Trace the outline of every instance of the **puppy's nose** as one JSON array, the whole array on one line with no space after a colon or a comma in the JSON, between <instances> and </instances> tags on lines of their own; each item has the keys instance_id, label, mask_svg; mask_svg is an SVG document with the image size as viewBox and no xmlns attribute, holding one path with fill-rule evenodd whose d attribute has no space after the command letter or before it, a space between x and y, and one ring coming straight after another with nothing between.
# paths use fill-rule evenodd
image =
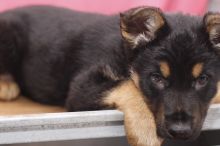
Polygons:
<instances>
[{"instance_id":1,"label":"puppy's nose","mask_svg":"<svg viewBox=\"0 0 220 146\"><path fill-rule=\"evenodd\" d=\"M191 120L192 120L192 116L187 113L182 111L183 112L176 112L168 114L165 115L165 119L168 121L172 122L176 122L180 121L183 122L187 122Z\"/></svg>"},{"instance_id":2,"label":"puppy's nose","mask_svg":"<svg viewBox=\"0 0 220 146\"><path fill-rule=\"evenodd\" d=\"M184 112L176 112L169 115L166 115L165 117L167 125L167 130L171 137L177 139L189 139L192 135L193 132L191 124L193 119L192 120L192 116Z\"/></svg>"},{"instance_id":3,"label":"puppy's nose","mask_svg":"<svg viewBox=\"0 0 220 146\"><path fill-rule=\"evenodd\" d=\"M192 129L190 124L184 123L174 123L176 124L172 124L168 127L168 131L171 136L176 139L184 139L182 140L186 139L189 139L191 137L192 133Z\"/></svg>"}]
</instances>

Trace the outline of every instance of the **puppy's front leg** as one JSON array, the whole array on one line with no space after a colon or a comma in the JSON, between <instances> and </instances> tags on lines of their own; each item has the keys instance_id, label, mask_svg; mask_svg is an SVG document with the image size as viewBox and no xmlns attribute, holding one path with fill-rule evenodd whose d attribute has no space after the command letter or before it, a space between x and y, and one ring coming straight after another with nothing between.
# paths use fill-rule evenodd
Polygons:
<instances>
[{"instance_id":1,"label":"puppy's front leg","mask_svg":"<svg viewBox=\"0 0 220 146\"><path fill-rule=\"evenodd\" d=\"M213 99L212 98L212 102L210 103L215 104L219 104L220 102L220 82L218 82L217 85L217 92Z\"/></svg>"},{"instance_id":2,"label":"puppy's front leg","mask_svg":"<svg viewBox=\"0 0 220 146\"><path fill-rule=\"evenodd\" d=\"M148 106L145 101L144 97L132 80L128 80L123 82L118 86L110 91L106 93L106 97L104 99L105 104L115 106L124 113L124 120L125 128L129 144L132 146L160 146L162 142L162 138L161 140L157 135L156 130L156 126L154 118Z\"/></svg>"},{"instance_id":3,"label":"puppy's front leg","mask_svg":"<svg viewBox=\"0 0 220 146\"><path fill-rule=\"evenodd\" d=\"M18 85L13 78L11 74L10 76L9 72L8 74L0 74L0 100L7 101L9 101L15 99L19 96L20 92L19 86Z\"/></svg>"}]
</instances>

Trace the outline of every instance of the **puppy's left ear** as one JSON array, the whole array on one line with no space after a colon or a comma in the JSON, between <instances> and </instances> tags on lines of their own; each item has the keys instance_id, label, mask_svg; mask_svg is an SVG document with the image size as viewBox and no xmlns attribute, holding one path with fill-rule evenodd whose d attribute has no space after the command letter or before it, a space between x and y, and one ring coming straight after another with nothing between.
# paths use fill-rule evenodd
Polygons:
<instances>
[{"instance_id":1,"label":"puppy's left ear","mask_svg":"<svg viewBox=\"0 0 220 146\"><path fill-rule=\"evenodd\" d=\"M159 8L149 7L138 7L129 10L123 13L121 13L120 18L121 33L123 38L125 42L129 47L133 49L140 45L141 44L145 44L155 39L159 30L164 26L165 22L165 20L162 13Z\"/></svg>"},{"instance_id":2,"label":"puppy's left ear","mask_svg":"<svg viewBox=\"0 0 220 146\"><path fill-rule=\"evenodd\" d=\"M203 22L204 20L204 24L209 35L209 38L211 42L214 46L215 47L220 47L220 13L216 12L208 12L204 17Z\"/></svg>"}]
</instances>

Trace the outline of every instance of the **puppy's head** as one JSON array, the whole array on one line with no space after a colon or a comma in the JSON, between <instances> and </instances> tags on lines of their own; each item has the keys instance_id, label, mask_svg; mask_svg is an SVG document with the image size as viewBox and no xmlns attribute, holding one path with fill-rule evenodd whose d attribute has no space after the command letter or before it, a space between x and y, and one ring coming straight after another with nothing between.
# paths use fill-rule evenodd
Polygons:
<instances>
[{"instance_id":1,"label":"puppy's head","mask_svg":"<svg viewBox=\"0 0 220 146\"><path fill-rule=\"evenodd\" d=\"M136 76L136 82L145 96L146 96L146 102L148 102L155 117L158 133L158 135L164 138L187 139L192 139L198 136L201 130L203 122L207 112L210 102L217 92L217 84L219 80L220 72L220 14L216 13L207 13L203 18L187 16L179 14L173 15L163 15L159 9L146 7L140 7L128 11L121 15L121 31L126 47L138 52L138 54L134 60L132 66Z\"/></svg>"}]
</instances>

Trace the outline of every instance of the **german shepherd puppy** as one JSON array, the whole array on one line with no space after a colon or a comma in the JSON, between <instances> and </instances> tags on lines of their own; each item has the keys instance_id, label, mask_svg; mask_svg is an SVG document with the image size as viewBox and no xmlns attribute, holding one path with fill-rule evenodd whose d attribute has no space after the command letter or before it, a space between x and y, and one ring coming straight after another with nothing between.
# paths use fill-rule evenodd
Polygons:
<instances>
[{"instance_id":1,"label":"german shepherd puppy","mask_svg":"<svg viewBox=\"0 0 220 146\"><path fill-rule=\"evenodd\" d=\"M196 138L199 134L211 100L215 97L220 76L220 13L208 13L203 17L190 16L181 14L163 14L159 9L150 7L140 7L132 9L118 15L108 16L72 11L67 9L45 6L35 6L15 9L0 13L0 85L1 89L0 94L1 99L9 100L17 97L19 93L42 103L63 105L70 111L78 111L108 109L114 107L121 110L125 113L125 121L126 131L130 144L134 146L160 146L160 138L182 139L184 140Z\"/></svg>"}]
</instances>

